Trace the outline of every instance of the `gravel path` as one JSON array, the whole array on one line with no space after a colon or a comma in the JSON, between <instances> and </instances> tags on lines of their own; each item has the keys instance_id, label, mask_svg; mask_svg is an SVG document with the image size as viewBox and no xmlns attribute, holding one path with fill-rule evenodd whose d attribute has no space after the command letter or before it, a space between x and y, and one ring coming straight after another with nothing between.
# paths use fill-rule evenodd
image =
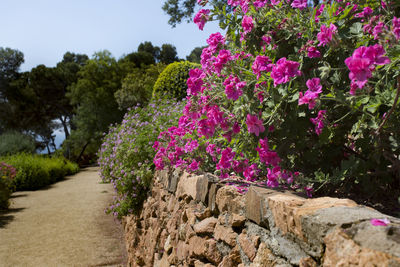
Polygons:
<instances>
[{"instance_id":1,"label":"gravel path","mask_svg":"<svg viewBox=\"0 0 400 267\"><path fill-rule=\"evenodd\" d=\"M113 190L111 184L100 184L100 179L97 167L90 167L73 176L68 177L64 180L42 190L18 192L12 195L10 211L0 213L0 266L89 266L126 266L126 255L122 227L119 222L114 221L113 217L104 213L104 209L112 202Z\"/></svg>"}]
</instances>

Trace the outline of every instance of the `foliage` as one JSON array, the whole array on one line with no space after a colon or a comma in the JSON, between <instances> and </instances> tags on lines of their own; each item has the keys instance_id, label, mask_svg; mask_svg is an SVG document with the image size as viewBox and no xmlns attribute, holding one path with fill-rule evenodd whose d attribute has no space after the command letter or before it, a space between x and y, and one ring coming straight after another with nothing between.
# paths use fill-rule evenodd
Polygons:
<instances>
[{"instance_id":1,"label":"foliage","mask_svg":"<svg viewBox=\"0 0 400 267\"><path fill-rule=\"evenodd\" d=\"M160 51L159 60L161 63L168 64L178 61L179 61L179 59L177 55L176 47L171 44L163 44Z\"/></svg>"},{"instance_id":2,"label":"foliage","mask_svg":"<svg viewBox=\"0 0 400 267\"><path fill-rule=\"evenodd\" d=\"M35 142L32 137L18 132L7 132L0 135L0 156L4 156L8 155L15 154L22 152L30 153L34 153L36 149L35 146Z\"/></svg>"},{"instance_id":3,"label":"foliage","mask_svg":"<svg viewBox=\"0 0 400 267\"><path fill-rule=\"evenodd\" d=\"M162 8L166 14L170 17L168 23L173 27L177 27L175 26L183 21L191 22L191 19L196 9L196 0L165 0ZM211 0L210 3L213 6L220 7L224 6L227 2L227 0ZM204 2L209 2L207 1L201 1Z\"/></svg>"},{"instance_id":4,"label":"foliage","mask_svg":"<svg viewBox=\"0 0 400 267\"><path fill-rule=\"evenodd\" d=\"M153 92L153 98L157 98L165 94L173 98L181 99L185 98L187 94L186 92L187 86L186 81L189 76L189 70L200 66L197 64L186 61L176 62L169 64L159 76L157 80L154 85Z\"/></svg>"},{"instance_id":5,"label":"foliage","mask_svg":"<svg viewBox=\"0 0 400 267\"><path fill-rule=\"evenodd\" d=\"M185 167L191 171L214 171L224 178L232 174L239 175L249 181L258 181L272 187L283 186L304 190L311 194L312 186L333 192L339 188L356 191L371 195L399 188L400 168L399 126L400 112L397 106L400 89L399 69L400 55L400 23L395 16L399 16L400 3L381 1L340 1L326 2L315 7L307 6L307 1L239 1L229 1L236 12L227 12L227 7L214 7L200 24L212 19L224 17L221 26L228 32L224 38L219 32L211 35L201 56L202 68L191 71L188 86L189 99L181 117L179 127L162 133L154 161L159 169L168 164Z\"/></svg>"},{"instance_id":6,"label":"foliage","mask_svg":"<svg viewBox=\"0 0 400 267\"><path fill-rule=\"evenodd\" d=\"M13 181L16 175L16 170L14 167L3 162L0 162L0 210L8 208L9 202L9 198L11 194L14 190Z\"/></svg>"},{"instance_id":7,"label":"foliage","mask_svg":"<svg viewBox=\"0 0 400 267\"><path fill-rule=\"evenodd\" d=\"M94 54L93 58L87 61L78 73L79 77L76 83L72 84L68 89L69 91L67 95L76 109L76 114L73 121L75 128L71 132L71 137L64 143L64 148L70 150L70 158L79 161L82 156L85 153L94 155L101 143L101 139L102 133L107 131L109 125L118 122L122 119L123 113L118 107L114 94L121 86L121 80L126 74L128 70L121 67L108 51L103 51Z\"/></svg>"},{"instance_id":8,"label":"foliage","mask_svg":"<svg viewBox=\"0 0 400 267\"><path fill-rule=\"evenodd\" d=\"M104 137L102 146L99 152L99 158L98 162L101 169L101 174L103 181L107 182L111 181L116 189L118 196L114 204L107 210L119 218L129 213L137 212L147 194L152 178L154 169L154 165L152 161L155 153L152 147L157 138L159 132L164 130L173 125L177 125L177 121L182 105L173 100L159 100L150 102L148 106L142 107L136 106L125 115L122 123L110 128L109 133Z\"/></svg>"},{"instance_id":9,"label":"foliage","mask_svg":"<svg viewBox=\"0 0 400 267\"><path fill-rule=\"evenodd\" d=\"M139 68L134 69L123 79L122 84L122 88L116 91L114 95L120 109L125 110L138 104L145 105L150 101L152 94L153 87L158 77L165 67L165 64L160 63L156 65L151 65L145 68L137 69Z\"/></svg>"},{"instance_id":10,"label":"foliage","mask_svg":"<svg viewBox=\"0 0 400 267\"><path fill-rule=\"evenodd\" d=\"M201 57L202 51L205 47L195 47L191 52L186 58L186 60L191 62L200 64Z\"/></svg>"},{"instance_id":11,"label":"foliage","mask_svg":"<svg viewBox=\"0 0 400 267\"><path fill-rule=\"evenodd\" d=\"M1 157L0 161L13 166L17 171L15 178L13 180L13 184L17 191L26 190L36 190L62 179L67 175L73 174L79 171L79 167L76 164L69 161L62 157L50 157L42 155L35 155L23 153L9 156Z\"/></svg>"}]
</instances>

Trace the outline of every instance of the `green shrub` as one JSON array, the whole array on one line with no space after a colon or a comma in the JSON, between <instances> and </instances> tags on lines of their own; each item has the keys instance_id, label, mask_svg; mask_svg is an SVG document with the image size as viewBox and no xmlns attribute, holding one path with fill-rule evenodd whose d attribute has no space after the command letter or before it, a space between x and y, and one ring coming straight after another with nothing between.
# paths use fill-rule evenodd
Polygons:
<instances>
[{"instance_id":1,"label":"green shrub","mask_svg":"<svg viewBox=\"0 0 400 267\"><path fill-rule=\"evenodd\" d=\"M12 165L17 169L17 173L13 183L17 190L35 190L60 180L64 178L64 176L76 173L80 168L76 165L61 157L50 157L42 155L32 155L23 153L19 154L0 158L0 160Z\"/></svg>"},{"instance_id":2,"label":"green shrub","mask_svg":"<svg viewBox=\"0 0 400 267\"><path fill-rule=\"evenodd\" d=\"M165 94L171 98L182 99L186 97L187 93L187 86L186 82L189 77L189 69L200 68L200 65L198 64L186 61L182 61L180 62L175 62L168 65L160 75L154 85L153 90L153 98L157 99Z\"/></svg>"},{"instance_id":3,"label":"green shrub","mask_svg":"<svg viewBox=\"0 0 400 267\"><path fill-rule=\"evenodd\" d=\"M7 132L1 135L0 136L0 156L10 155L19 153L23 152L30 153L34 153L35 151L35 143L34 139L30 136L16 132Z\"/></svg>"},{"instance_id":4,"label":"green shrub","mask_svg":"<svg viewBox=\"0 0 400 267\"><path fill-rule=\"evenodd\" d=\"M158 100L156 105L154 100L147 106L143 108L136 107L128 112L125 116L121 124L111 128L109 132L105 137L99 153L99 158L98 162L101 169L100 173L104 182L112 182L118 196L114 204L110 206L109 211L119 218L130 213L138 212L147 194L152 180L154 168L153 158L155 154L153 145L157 144L156 140L159 133L171 126L178 124L177 118L179 115L183 105L173 100Z\"/></svg>"}]
</instances>

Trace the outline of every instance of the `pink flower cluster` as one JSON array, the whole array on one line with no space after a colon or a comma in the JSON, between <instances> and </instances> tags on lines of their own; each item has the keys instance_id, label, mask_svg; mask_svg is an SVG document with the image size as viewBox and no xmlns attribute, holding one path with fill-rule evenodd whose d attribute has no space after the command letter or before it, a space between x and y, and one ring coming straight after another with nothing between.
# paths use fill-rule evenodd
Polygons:
<instances>
[{"instance_id":1,"label":"pink flower cluster","mask_svg":"<svg viewBox=\"0 0 400 267\"><path fill-rule=\"evenodd\" d=\"M316 118L310 118L310 120L315 126L315 132L318 136L319 135L321 134L323 129L325 125L324 120L325 122L325 118L326 110L320 110Z\"/></svg>"},{"instance_id":2,"label":"pink flower cluster","mask_svg":"<svg viewBox=\"0 0 400 267\"><path fill-rule=\"evenodd\" d=\"M318 78L315 78L307 80L306 84L308 88L308 89L303 96L303 92L299 92L299 96L298 105L308 104L310 110L314 108L316 104L316 100L319 96L319 95L322 91L322 85L320 85L320 79Z\"/></svg>"},{"instance_id":3,"label":"pink flower cluster","mask_svg":"<svg viewBox=\"0 0 400 267\"><path fill-rule=\"evenodd\" d=\"M189 72L189 77L187 81L187 86L188 86L187 90L187 94L188 96L193 95L195 96L199 94L200 91L201 93L203 82L203 78L205 78L205 75L203 71L199 69L191 69Z\"/></svg>"},{"instance_id":4,"label":"pink flower cluster","mask_svg":"<svg viewBox=\"0 0 400 267\"><path fill-rule=\"evenodd\" d=\"M209 16L210 10L206 9L201 9L195 16L193 22L198 26L200 30L203 30L205 23L209 20Z\"/></svg>"},{"instance_id":5,"label":"pink flower cluster","mask_svg":"<svg viewBox=\"0 0 400 267\"><path fill-rule=\"evenodd\" d=\"M292 1L291 5L293 8L297 8L301 10L305 9L307 6L307 0L293 0L293 3Z\"/></svg>"},{"instance_id":6,"label":"pink flower cluster","mask_svg":"<svg viewBox=\"0 0 400 267\"><path fill-rule=\"evenodd\" d=\"M290 78L293 78L302 74L300 70L298 69L300 64L300 63L292 61L287 60L285 57L279 59L273 67L271 74L271 77L274 81L274 86L278 86L277 85L286 83L290 81Z\"/></svg>"},{"instance_id":7,"label":"pink flower cluster","mask_svg":"<svg viewBox=\"0 0 400 267\"><path fill-rule=\"evenodd\" d=\"M351 81L351 89L350 94L354 95L357 88L362 89L368 81L368 79L372 77L372 73L375 69L375 65L383 65L391 63L389 57L382 56L386 53L384 49L380 44L378 44L368 47L362 46L356 49L353 53L351 57L345 59L345 63L350 70L349 77Z\"/></svg>"},{"instance_id":8,"label":"pink flower cluster","mask_svg":"<svg viewBox=\"0 0 400 267\"><path fill-rule=\"evenodd\" d=\"M246 86L246 82L242 81L241 82L237 76L230 75L224 82L225 89L225 93L228 99L231 99L235 101L243 94L242 88Z\"/></svg>"},{"instance_id":9,"label":"pink flower cluster","mask_svg":"<svg viewBox=\"0 0 400 267\"><path fill-rule=\"evenodd\" d=\"M392 21L392 25L393 27L392 31L395 36L397 40L400 40L400 18L398 18L394 17Z\"/></svg>"},{"instance_id":10,"label":"pink flower cluster","mask_svg":"<svg viewBox=\"0 0 400 267\"><path fill-rule=\"evenodd\" d=\"M332 22L328 28L326 25L321 25L320 31L317 35L317 39L318 39L320 43L319 42L318 46L325 46L330 42L332 41L333 37L333 35L337 33L337 28Z\"/></svg>"},{"instance_id":11,"label":"pink flower cluster","mask_svg":"<svg viewBox=\"0 0 400 267\"><path fill-rule=\"evenodd\" d=\"M253 73L257 75L257 79L259 79L261 75L261 72L271 72L273 67L273 64L271 64L272 62L268 56L257 56L252 65L252 67Z\"/></svg>"},{"instance_id":12,"label":"pink flower cluster","mask_svg":"<svg viewBox=\"0 0 400 267\"><path fill-rule=\"evenodd\" d=\"M248 130L249 133L253 133L257 136L259 136L260 133L264 132L265 128L263 125L263 124L262 120L258 119L258 116L256 115L247 114L247 118L246 122Z\"/></svg>"}]
</instances>

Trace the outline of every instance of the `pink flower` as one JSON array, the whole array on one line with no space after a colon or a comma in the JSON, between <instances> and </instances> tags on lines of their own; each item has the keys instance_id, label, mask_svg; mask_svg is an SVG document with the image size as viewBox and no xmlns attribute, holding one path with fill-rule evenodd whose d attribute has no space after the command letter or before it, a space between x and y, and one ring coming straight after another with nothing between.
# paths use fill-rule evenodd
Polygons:
<instances>
[{"instance_id":1,"label":"pink flower","mask_svg":"<svg viewBox=\"0 0 400 267\"><path fill-rule=\"evenodd\" d=\"M228 99L231 99L236 101L243 93L242 89L246 84L246 82L241 82L238 77L230 75L224 82L223 84L225 85L225 92Z\"/></svg>"},{"instance_id":2,"label":"pink flower","mask_svg":"<svg viewBox=\"0 0 400 267\"><path fill-rule=\"evenodd\" d=\"M375 40L379 39L379 35L382 33L383 29L387 30L387 28L385 24L381 21L374 27L373 32L374 40Z\"/></svg>"},{"instance_id":3,"label":"pink flower","mask_svg":"<svg viewBox=\"0 0 400 267\"><path fill-rule=\"evenodd\" d=\"M248 129L248 131L249 133L253 133L257 136L259 136L259 132L260 133L264 132L265 128L264 128L262 120L259 120L257 116L255 115L253 115L247 114L247 118L246 122Z\"/></svg>"},{"instance_id":4,"label":"pink flower","mask_svg":"<svg viewBox=\"0 0 400 267\"><path fill-rule=\"evenodd\" d=\"M319 16L321 15L324 9L325 5L323 4L316 10L315 21L316 22L318 23L320 20ZM315 9L317 8L316 6Z\"/></svg>"},{"instance_id":5,"label":"pink flower","mask_svg":"<svg viewBox=\"0 0 400 267\"><path fill-rule=\"evenodd\" d=\"M319 96L318 93L307 90L303 96L303 92L299 92L299 96L298 105L308 104L310 110L314 108L316 104L316 100L318 97Z\"/></svg>"},{"instance_id":6,"label":"pink flower","mask_svg":"<svg viewBox=\"0 0 400 267\"><path fill-rule=\"evenodd\" d=\"M252 31L250 30L252 30L254 26L252 17L248 16L244 16L242 20L242 25L244 32L245 35L250 32Z\"/></svg>"},{"instance_id":7,"label":"pink flower","mask_svg":"<svg viewBox=\"0 0 400 267\"><path fill-rule=\"evenodd\" d=\"M295 8L299 8L301 10L305 9L307 6L307 0L294 0L291 4L292 7Z\"/></svg>"},{"instance_id":8,"label":"pink flower","mask_svg":"<svg viewBox=\"0 0 400 267\"><path fill-rule=\"evenodd\" d=\"M318 78L313 78L308 80L307 80L306 84L309 90L313 92L320 93L322 92L322 85L320 85L320 79Z\"/></svg>"},{"instance_id":9,"label":"pink flower","mask_svg":"<svg viewBox=\"0 0 400 267\"><path fill-rule=\"evenodd\" d=\"M317 135L319 135L321 134L324 127L325 126L324 123L325 118L326 110L320 110L316 118L311 118L310 120L315 126L315 131Z\"/></svg>"},{"instance_id":10,"label":"pink flower","mask_svg":"<svg viewBox=\"0 0 400 267\"><path fill-rule=\"evenodd\" d=\"M232 58L231 54L229 50L220 50L220 51L214 63L213 64L215 68L215 72L219 74L220 74L222 69L227 62L231 60L232 60Z\"/></svg>"},{"instance_id":11,"label":"pink flower","mask_svg":"<svg viewBox=\"0 0 400 267\"><path fill-rule=\"evenodd\" d=\"M232 167L233 159L235 156L235 154L230 147L227 147L226 149L222 151L220 161L217 163L216 168L218 170L230 169Z\"/></svg>"},{"instance_id":12,"label":"pink flower","mask_svg":"<svg viewBox=\"0 0 400 267\"><path fill-rule=\"evenodd\" d=\"M278 165L281 160L276 152L274 151L269 150L267 137L263 138L265 139L260 139L259 142L260 146L256 148L256 150L259 154L260 162L264 163L267 165L278 166Z\"/></svg>"},{"instance_id":13,"label":"pink flower","mask_svg":"<svg viewBox=\"0 0 400 267\"><path fill-rule=\"evenodd\" d=\"M268 56L257 56L252 66L253 73L257 75L257 79L259 79L261 75L261 72L268 72L272 71L273 64L271 64L272 62L269 58Z\"/></svg>"},{"instance_id":14,"label":"pink flower","mask_svg":"<svg viewBox=\"0 0 400 267\"><path fill-rule=\"evenodd\" d=\"M366 17L372 14L373 12L373 10L369 7L365 7L362 12L356 14L355 17L362 18Z\"/></svg>"},{"instance_id":15,"label":"pink flower","mask_svg":"<svg viewBox=\"0 0 400 267\"><path fill-rule=\"evenodd\" d=\"M200 30L203 30L205 23L209 20L209 16L210 10L206 9L202 9L195 15L194 19L194 23L198 26Z\"/></svg>"},{"instance_id":16,"label":"pink flower","mask_svg":"<svg viewBox=\"0 0 400 267\"><path fill-rule=\"evenodd\" d=\"M267 179L268 177L267 185L270 187L277 187L279 186L279 182L278 180L280 177L281 176L280 167L275 167L271 170L272 169L268 169Z\"/></svg>"},{"instance_id":17,"label":"pink flower","mask_svg":"<svg viewBox=\"0 0 400 267\"><path fill-rule=\"evenodd\" d=\"M361 90L367 82L369 78L372 77L372 72L375 68L374 64L375 65L384 65L390 63L390 59L388 57L384 57L385 51L381 45L377 44L369 47L362 46L356 49L351 57L345 59L345 63L350 70L349 77L351 79L352 83L357 85Z\"/></svg>"},{"instance_id":18,"label":"pink flower","mask_svg":"<svg viewBox=\"0 0 400 267\"><path fill-rule=\"evenodd\" d=\"M285 83L289 82L290 78L296 77L301 75L301 71L297 70L300 64L297 62L292 61L288 61L284 56L283 58L280 58L277 62L275 66L274 64L271 74L271 78L274 79L274 86Z\"/></svg>"},{"instance_id":19,"label":"pink flower","mask_svg":"<svg viewBox=\"0 0 400 267\"><path fill-rule=\"evenodd\" d=\"M188 169L191 171L195 171L199 169L199 162L198 162L195 160L191 161L193 162L188 166Z\"/></svg>"},{"instance_id":20,"label":"pink flower","mask_svg":"<svg viewBox=\"0 0 400 267\"><path fill-rule=\"evenodd\" d=\"M385 219L371 219L370 221L373 226L386 226L390 224L390 219L389 221L386 217Z\"/></svg>"},{"instance_id":21,"label":"pink flower","mask_svg":"<svg viewBox=\"0 0 400 267\"><path fill-rule=\"evenodd\" d=\"M317 38L320 42L318 46L325 46L330 42L332 41L333 37L333 35L337 33L337 27L333 24L331 23L329 27L329 28L325 25L321 25L320 31L317 35Z\"/></svg>"},{"instance_id":22,"label":"pink flower","mask_svg":"<svg viewBox=\"0 0 400 267\"><path fill-rule=\"evenodd\" d=\"M219 47L224 45L225 41L224 37L220 34L222 33L216 32L218 33L211 34L207 40L207 42L209 45L209 49L210 49L212 53L215 53L217 51Z\"/></svg>"},{"instance_id":23,"label":"pink flower","mask_svg":"<svg viewBox=\"0 0 400 267\"><path fill-rule=\"evenodd\" d=\"M321 55L319 51L318 51L316 47L312 46L311 46L307 48L307 56L310 58L319 58Z\"/></svg>"},{"instance_id":24,"label":"pink flower","mask_svg":"<svg viewBox=\"0 0 400 267\"><path fill-rule=\"evenodd\" d=\"M254 7L256 7L257 11L258 9L263 7L267 4L268 0L256 0L253 2Z\"/></svg>"},{"instance_id":25,"label":"pink flower","mask_svg":"<svg viewBox=\"0 0 400 267\"><path fill-rule=\"evenodd\" d=\"M243 175L246 179L248 181L255 181L255 177L258 175L259 171L257 164L253 164L251 165L246 167L244 171L243 170Z\"/></svg>"},{"instance_id":26,"label":"pink flower","mask_svg":"<svg viewBox=\"0 0 400 267\"><path fill-rule=\"evenodd\" d=\"M392 24L393 28L392 31L395 36L395 37L398 41L400 38L400 18L393 17Z\"/></svg>"},{"instance_id":27,"label":"pink flower","mask_svg":"<svg viewBox=\"0 0 400 267\"><path fill-rule=\"evenodd\" d=\"M206 76L202 70L197 68L195 69L191 69L189 72L189 77L187 81L187 86L188 86L187 90L187 94L190 95L197 95L201 90L202 84L203 86L203 81L202 79Z\"/></svg>"}]
</instances>

